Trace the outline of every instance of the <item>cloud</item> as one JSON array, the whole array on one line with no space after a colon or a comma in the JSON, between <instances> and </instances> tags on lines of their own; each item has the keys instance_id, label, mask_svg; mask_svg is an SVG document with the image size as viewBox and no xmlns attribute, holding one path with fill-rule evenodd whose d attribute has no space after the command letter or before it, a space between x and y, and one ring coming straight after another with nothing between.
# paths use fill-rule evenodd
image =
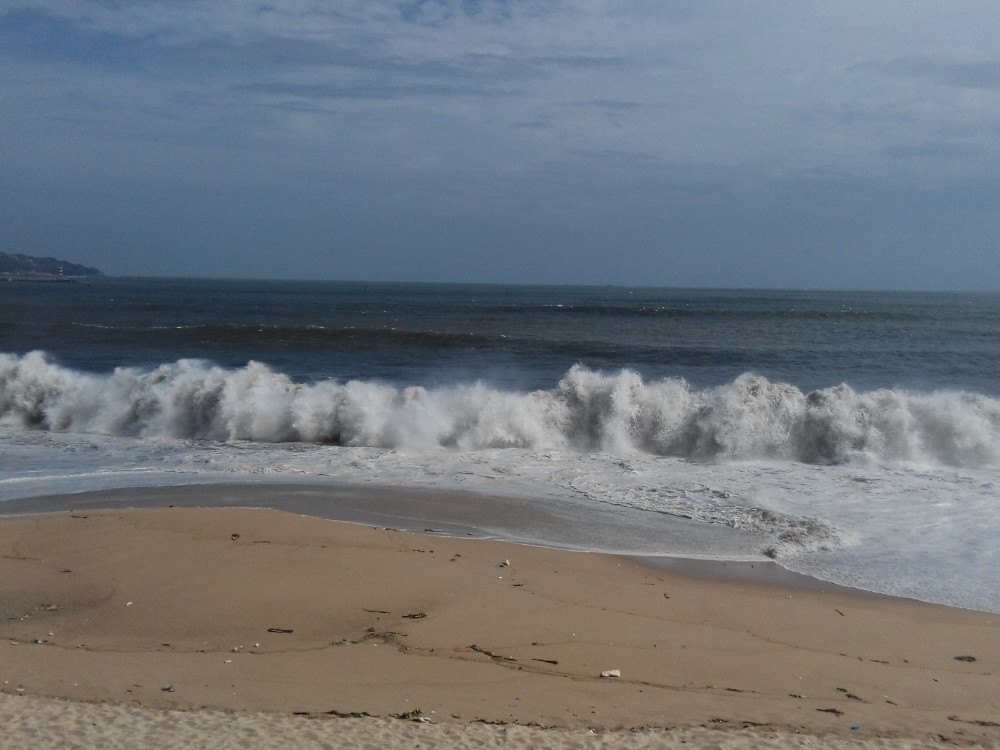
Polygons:
<instances>
[{"instance_id":1,"label":"cloud","mask_svg":"<svg viewBox=\"0 0 1000 750\"><path fill-rule=\"evenodd\" d=\"M594 107L600 109L617 112L622 112L635 110L650 106L648 103L633 101L626 101L610 99L595 99L587 101L574 102L575 106L586 107Z\"/></svg>"},{"instance_id":2,"label":"cloud","mask_svg":"<svg viewBox=\"0 0 1000 750\"><path fill-rule=\"evenodd\" d=\"M29 59L67 62L86 67L121 66L132 64L137 56L142 54L142 46L128 37L109 31L84 28L64 19L35 10L26 8L9 12L0 17L0 38L3 44L4 56L18 55Z\"/></svg>"},{"instance_id":3,"label":"cloud","mask_svg":"<svg viewBox=\"0 0 1000 750\"><path fill-rule=\"evenodd\" d=\"M434 96L438 97L461 96L512 95L510 91L490 90L484 87L457 83L393 83L368 81L353 83L328 83L306 84L283 82L255 83L245 84L235 87L238 91L300 97L310 99L398 100L413 97Z\"/></svg>"},{"instance_id":4,"label":"cloud","mask_svg":"<svg viewBox=\"0 0 1000 750\"><path fill-rule=\"evenodd\" d=\"M650 258L666 243L715 252L719 274L741 246L800 248L804 261L825 263L818 248L891 246L880 223L906 234L907 200L947 224L947 210L963 212L964 227L995 225L976 193L995 181L1000 129L1000 5L929 0L916 13L908 0L786 3L664 3L658 0L305 0L8 0L0 14L0 69L4 82L4 107L0 109L1 219L23 236L52 236L50 206L65 204L65 196L114 195L121 232L102 225L99 202L81 201L75 219L81 240L100 245L104 235L144 237L163 254L182 211L207 213L198 231L217 240L221 253L259 235L279 243L283 231L303 246L335 236L400 249L390 268L400 268L405 246L433 257L433 243L454 248L521 243L521 256L541 265L549 251L586 246L593 268L602 264L600 248L616 242ZM162 203L178 211L144 234L144 216L157 214ZM905 240L928 248L933 231ZM241 220L256 222L249 239ZM988 233L969 233L971 247Z\"/></svg>"},{"instance_id":5,"label":"cloud","mask_svg":"<svg viewBox=\"0 0 1000 750\"><path fill-rule=\"evenodd\" d=\"M906 57L878 63L868 63L861 67L868 67L879 71L887 75L905 78L915 78L930 81L939 85L963 88L988 89L1000 89L1000 60L985 60L974 62L959 62L920 57Z\"/></svg>"},{"instance_id":6,"label":"cloud","mask_svg":"<svg viewBox=\"0 0 1000 750\"><path fill-rule=\"evenodd\" d=\"M924 143L896 145L885 148L882 153L888 156L899 159L922 158L939 158L943 159L956 158L960 159L987 155L987 149L977 144L971 144L947 142L926 142Z\"/></svg>"}]
</instances>

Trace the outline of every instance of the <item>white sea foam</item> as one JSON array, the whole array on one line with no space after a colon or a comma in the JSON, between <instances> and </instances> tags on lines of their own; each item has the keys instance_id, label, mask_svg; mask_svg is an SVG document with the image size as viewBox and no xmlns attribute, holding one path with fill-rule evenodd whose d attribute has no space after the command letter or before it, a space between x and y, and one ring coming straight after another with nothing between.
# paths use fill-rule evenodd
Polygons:
<instances>
[{"instance_id":1,"label":"white sea foam","mask_svg":"<svg viewBox=\"0 0 1000 750\"><path fill-rule=\"evenodd\" d=\"M21 356L0 354L0 425L15 428L149 438L160 437L226 441L297 442L388 448L446 447L463 451L502 448L640 453L704 460L780 459L815 464L874 462L917 462L935 466L992 467L1000 465L1000 401L975 393L914 394L889 389L858 393L845 384L805 394L793 386L746 373L719 389L695 390L680 378L647 382L629 369L607 375L574 365L553 389L524 393L499 391L480 384L432 388L395 386L365 381L298 383L256 361L238 369L223 369L198 360L181 360L149 370L119 368L109 375L95 375L63 368L38 351Z\"/></svg>"}]
</instances>

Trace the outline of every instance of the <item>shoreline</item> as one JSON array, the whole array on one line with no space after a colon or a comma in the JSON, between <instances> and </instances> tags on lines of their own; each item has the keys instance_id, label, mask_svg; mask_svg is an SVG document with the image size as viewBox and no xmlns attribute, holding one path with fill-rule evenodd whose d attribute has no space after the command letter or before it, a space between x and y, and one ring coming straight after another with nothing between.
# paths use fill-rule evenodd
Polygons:
<instances>
[{"instance_id":1,"label":"shoreline","mask_svg":"<svg viewBox=\"0 0 1000 750\"><path fill-rule=\"evenodd\" d=\"M698 578L764 583L806 590L852 593L861 596L905 598L831 582L787 569L760 553L756 559L724 559L701 556L684 547L684 535L696 531L700 539L711 534L737 536L741 533L728 527L712 527L677 516L640 511L607 513L619 528L617 537L609 533L612 544L625 545L643 522L655 521L664 545L681 547L669 553L655 554L625 549L589 548L567 535L568 528L560 525L568 512L555 501L543 505L514 495L488 495L481 492L373 484L265 483L234 482L188 484L129 487L32 496L0 502L0 522L3 518L60 513L68 511L159 508L163 507L269 509L365 526L375 525L433 536L490 540L573 552L618 555L632 558L647 566ZM524 527L542 528L531 536L524 534Z\"/></svg>"},{"instance_id":2,"label":"shoreline","mask_svg":"<svg viewBox=\"0 0 1000 750\"><path fill-rule=\"evenodd\" d=\"M0 573L8 583L2 615L0 692L155 709L213 710L317 717L364 712L373 716L423 718L440 725L531 724L571 731L677 730L690 726L755 732L748 747L761 745L760 733L838 737L923 742L940 735L957 742L1000 742L996 699L1000 666L1000 616L905 600L686 576L648 567L631 558L396 531L259 509L94 510L0 519ZM606 670L620 670L620 677L601 678Z\"/></svg>"}]
</instances>

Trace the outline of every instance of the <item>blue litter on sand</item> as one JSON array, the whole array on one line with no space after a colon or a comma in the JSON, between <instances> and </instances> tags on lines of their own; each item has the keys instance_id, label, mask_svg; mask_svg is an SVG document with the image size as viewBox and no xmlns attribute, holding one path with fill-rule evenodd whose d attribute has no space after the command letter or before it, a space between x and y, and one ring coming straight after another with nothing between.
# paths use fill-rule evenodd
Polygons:
<instances>
[{"instance_id":1,"label":"blue litter on sand","mask_svg":"<svg viewBox=\"0 0 1000 750\"><path fill-rule=\"evenodd\" d=\"M856 731L861 729L861 726L859 725L852 725L851 728L851 730Z\"/></svg>"}]
</instances>

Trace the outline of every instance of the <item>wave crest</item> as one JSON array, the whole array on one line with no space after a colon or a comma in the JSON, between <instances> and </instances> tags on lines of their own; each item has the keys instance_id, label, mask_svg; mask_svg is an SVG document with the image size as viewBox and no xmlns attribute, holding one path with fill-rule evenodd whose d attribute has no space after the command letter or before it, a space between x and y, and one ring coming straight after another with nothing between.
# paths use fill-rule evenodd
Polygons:
<instances>
[{"instance_id":1,"label":"wave crest","mask_svg":"<svg viewBox=\"0 0 1000 750\"><path fill-rule=\"evenodd\" d=\"M887 389L858 393L845 384L804 394L796 387L747 373L719 389L697 390L676 378L647 382L630 370L608 375L574 365L554 389L523 393L498 391L479 383L435 388L398 387L367 381L299 383L257 361L232 371L198 360L181 360L152 369L118 368L109 375L88 374L56 365L42 351L22 355L0 354L0 425L10 428L81 432L126 436L276 442L294 441L391 448L449 447L464 450L512 447L625 453L635 451L700 460L773 458L825 464L859 460L908 461L971 467L1000 465L1000 401L980 394L943 392L921 395Z\"/></svg>"}]
</instances>

